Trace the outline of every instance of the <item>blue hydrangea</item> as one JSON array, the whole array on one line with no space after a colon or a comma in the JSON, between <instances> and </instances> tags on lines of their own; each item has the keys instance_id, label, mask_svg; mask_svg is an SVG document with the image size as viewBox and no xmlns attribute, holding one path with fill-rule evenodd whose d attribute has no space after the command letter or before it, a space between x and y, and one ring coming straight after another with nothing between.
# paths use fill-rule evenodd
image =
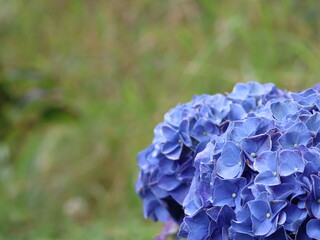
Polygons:
<instances>
[{"instance_id":1,"label":"blue hydrangea","mask_svg":"<svg viewBox=\"0 0 320 240\"><path fill-rule=\"evenodd\" d=\"M254 82L237 84L231 93L224 96L220 94L196 96L190 103L180 104L165 114L164 121L155 128L155 136L152 144L138 155L138 159L140 171L136 189L143 201L145 217L165 222L173 220L180 226L178 236L189 240L222 239L256 239L260 240L285 239L320 239L320 102L319 85L304 91L293 93L280 90L272 84L261 84Z\"/></svg>"}]
</instances>

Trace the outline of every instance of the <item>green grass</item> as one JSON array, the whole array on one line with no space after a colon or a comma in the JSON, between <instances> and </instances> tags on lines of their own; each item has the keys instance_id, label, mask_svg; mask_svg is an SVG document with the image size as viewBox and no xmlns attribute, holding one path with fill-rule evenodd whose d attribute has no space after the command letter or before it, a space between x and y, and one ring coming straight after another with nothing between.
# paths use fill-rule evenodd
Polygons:
<instances>
[{"instance_id":1,"label":"green grass","mask_svg":"<svg viewBox=\"0 0 320 240\"><path fill-rule=\"evenodd\" d=\"M273 82L279 87L291 90L308 88L320 80L320 20L320 3L316 1L285 0L281 1L218 1L164 0L160 1L134 0L125 1L73 0L40 1L0 0L0 120L1 126L0 165L0 239L151 239L159 232L161 225L142 218L141 202L134 192L134 186L137 175L136 154L151 142L153 127L161 120L164 113L179 102L189 101L194 94L223 92L230 91L234 83L248 81Z\"/></svg>"}]
</instances>

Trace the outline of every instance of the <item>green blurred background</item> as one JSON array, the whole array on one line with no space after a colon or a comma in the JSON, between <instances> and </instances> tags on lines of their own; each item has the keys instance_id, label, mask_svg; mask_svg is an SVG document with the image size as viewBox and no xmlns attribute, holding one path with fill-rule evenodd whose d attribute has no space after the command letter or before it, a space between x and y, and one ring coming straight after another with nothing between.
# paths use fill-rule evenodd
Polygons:
<instances>
[{"instance_id":1,"label":"green blurred background","mask_svg":"<svg viewBox=\"0 0 320 240\"><path fill-rule=\"evenodd\" d=\"M0 239L30 239L34 240L59 239L117 239L151 239L161 230L161 224L143 219L141 202L134 192L134 187L137 176L136 154L151 142L153 135L153 127L162 120L164 113L179 102L189 101L194 94L223 92L230 91L235 83L247 81L273 82L279 87L291 90L307 88L320 81L320 1L297 0L267 1L250 0L246 1L172 0L151 1L145 0L0 0L0 229Z\"/></svg>"}]
</instances>

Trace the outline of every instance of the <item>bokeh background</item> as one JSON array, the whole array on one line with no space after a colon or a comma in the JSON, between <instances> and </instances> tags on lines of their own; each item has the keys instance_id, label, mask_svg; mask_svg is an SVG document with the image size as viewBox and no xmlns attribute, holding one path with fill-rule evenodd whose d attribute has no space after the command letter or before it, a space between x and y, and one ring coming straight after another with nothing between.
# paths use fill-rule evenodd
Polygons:
<instances>
[{"instance_id":1,"label":"bokeh background","mask_svg":"<svg viewBox=\"0 0 320 240\"><path fill-rule=\"evenodd\" d=\"M137 176L136 155L152 141L154 125L163 120L163 114L179 102L189 101L194 94L226 92L231 90L234 83L249 81L272 82L278 86L292 91L307 88L320 81L320 1L280 0L258 1L164 0L158 1L134 0L0 0L0 239L64 240L141 239L151 240L161 229L161 224L143 219L141 202L134 192L134 187Z\"/></svg>"}]
</instances>

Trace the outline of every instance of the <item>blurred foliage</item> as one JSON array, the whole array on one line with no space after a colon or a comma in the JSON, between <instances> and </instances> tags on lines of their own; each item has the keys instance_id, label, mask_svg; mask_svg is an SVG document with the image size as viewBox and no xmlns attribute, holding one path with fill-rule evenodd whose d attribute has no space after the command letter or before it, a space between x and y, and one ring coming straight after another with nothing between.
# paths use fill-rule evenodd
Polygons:
<instances>
[{"instance_id":1,"label":"blurred foliage","mask_svg":"<svg viewBox=\"0 0 320 240\"><path fill-rule=\"evenodd\" d=\"M152 141L152 128L161 120L164 113L179 102L189 101L194 94L223 92L230 91L234 83L248 81L273 82L281 88L296 90L312 86L320 80L320 2L309 0L257 1L164 0L160 1L132 0L123 1L115 0L41 0L0 0L0 155L0 239L152 239L159 231L162 226L143 219L140 200L133 191L137 175L136 154Z\"/></svg>"}]
</instances>

